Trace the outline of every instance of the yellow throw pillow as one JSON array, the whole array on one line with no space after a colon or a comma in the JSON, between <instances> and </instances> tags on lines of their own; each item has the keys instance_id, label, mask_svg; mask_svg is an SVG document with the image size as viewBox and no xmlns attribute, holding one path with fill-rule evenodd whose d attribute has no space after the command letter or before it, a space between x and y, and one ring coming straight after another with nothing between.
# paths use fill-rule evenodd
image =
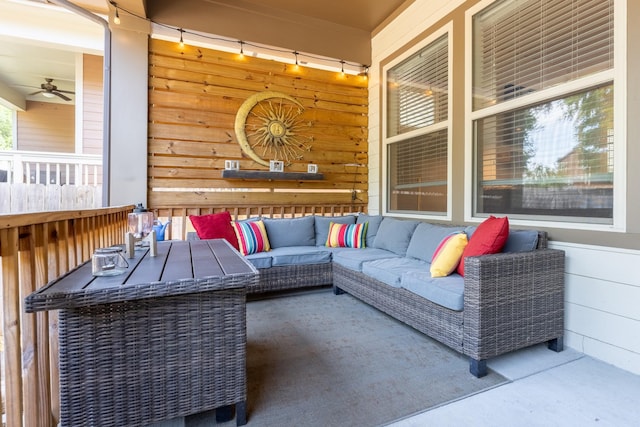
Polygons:
<instances>
[{"instance_id":1,"label":"yellow throw pillow","mask_svg":"<svg viewBox=\"0 0 640 427\"><path fill-rule=\"evenodd\" d=\"M467 235L464 233L456 233L446 237L441 241L432 258L431 268L430 266L431 277L444 277L450 275L457 267L461 259L464 250L468 242Z\"/></svg>"}]
</instances>

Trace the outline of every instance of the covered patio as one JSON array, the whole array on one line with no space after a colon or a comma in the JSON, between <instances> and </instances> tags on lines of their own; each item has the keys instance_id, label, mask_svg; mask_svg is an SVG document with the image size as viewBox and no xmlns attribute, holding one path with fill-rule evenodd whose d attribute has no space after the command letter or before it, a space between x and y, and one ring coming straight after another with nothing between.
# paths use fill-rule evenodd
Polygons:
<instances>
[{"instance_id":1,"label":"covered patio","mask_svg":"<svg viewBox=\"0 0 640 427\"><path fill-rule=\"evenodd\" d=\"M638 386L640 370L640 318L636 309L640 288L633 266L640 260L640 195L633 192L640 175L633 161L640 153L632 137L640 132L640 122L631 119L640 111L640 85L633 77L640 69L640 53L632 47L640 32L633 23L640 14L640 6L630 0L611 0L612 65L571 80L483 102L473 94L473 19L495 3L488 0L427 1L415 0L388 2L372 7L367 1L337 2L335 6L252 1L186 2L125 0L117 3L51 1L44 14L88 8L104 25L93 24L93 35L104 33L103 208L3 215L0 230L3 331L3 415L7 426L55 426L59 420L57 313L25 314L23 308L24 297L90 259L96 249L122 243L132 206L142 201L162 222L171 221L166 239L185 240L193 227L187 217L229 211L235 220L253 217L288 218L365 213L459 225L477 225L489 215L509 216L512 227L547 231L551 248L566 251L565 292L565 352L544 354L538 346L494 359L488 367L510 379L510 383L397 422L396 426L431 425L586 424L633 425L635 407L629 397ZM521 168L500 154L529 155L513 135L517 153L474 139L480 129L507 129L508 116L526 124L527 95L537 107L573 94L603 89L613 92L611 120L599 158L608 159L602 168L584 178L576 193L563 192L564 177L550 166L507 176L505 170ZM446 108L429 107L437 121L425 124L405 116L392 125L394 74L422 51L427 55L447 54L445 77L420 90L436 105L443 100L433 94L446 94ZM403 134L414 142L425 136L418 127L445 138L429 140L444 160L438 163L423 150L402 152ZM553 198L555 211L525 204L515 207L495 200L541 200L539 188L526 187L538 179L550 183L545 200ZM583 178L572 161L579 150L568 152L554 167ZM579 200L599 201L586 208L574 208ZM289 133L269 127L275 118ZM162 426L183 426L184 420L171 420Z\"/></svg>"}]
</instances>

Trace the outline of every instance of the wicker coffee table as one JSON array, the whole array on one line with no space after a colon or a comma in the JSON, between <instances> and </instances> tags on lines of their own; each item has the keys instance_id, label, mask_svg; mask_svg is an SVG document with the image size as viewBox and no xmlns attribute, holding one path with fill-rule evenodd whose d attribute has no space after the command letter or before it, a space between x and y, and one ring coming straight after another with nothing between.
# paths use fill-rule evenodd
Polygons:
<instances>
[{"instance_id":1,"label":"wicker coffee table","mask_svg":"<svg viewBox=\"0 0 640 427\"><path fill-rule=\"evenodd\" d=\"M129 260L128 272L118 276L93 277L89 261L26 298L26 312L59 309L60 387L61 426L139 426L219 408L226 414L235 404L237 425L246 424L246 286L258 281L258 271L223 240L205 240L188 242L158 242L158 256L151 258L147 250L137 250L134 259Z\"/></svg>"}]
</instances>

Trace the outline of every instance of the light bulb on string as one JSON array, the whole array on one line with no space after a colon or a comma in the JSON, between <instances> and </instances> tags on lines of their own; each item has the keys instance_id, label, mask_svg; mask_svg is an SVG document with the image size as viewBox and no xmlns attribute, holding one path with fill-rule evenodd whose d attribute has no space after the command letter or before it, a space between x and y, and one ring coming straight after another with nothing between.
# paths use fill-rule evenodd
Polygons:
<instances>
[{"instance_id":1,"label":"light bulb on string","mask_svg":"<svg viewBox=\"0 0 640 427\"><path fill-rule=\"evenodd\" d=\"M119 16L119 12L117 7L115 8L115 12L114 21L113 19L114 24L119 25L120 25L121 21Z\"/></svg>"},{"instance_id":2,"label":"light bulb on string","mask_svg":"<svg viewBox=\"0 0 640 427\"><path fill-rule=\"evenodd\" d=\"M344 66L345 62L344 60L340 60L341 68L340 76L343 77L345 76Z\"/></svg>"},{"instance_id":3,"label":"light bulb on string","mask_svg":"<svg viewBox=\"0 0 640 427\"><path fill-rule=\"evenodd\" d=\"M243 47L244 43L243 41L239 41L240 47L239 57L242 58L244 58L244 52Z\"/></svg>"},{"instance_id":4,"label":"light bulb on string","mask_svg":"<svg viewBox=\"0 0 640 427\"><path fill-rule=\"evenodd\" d=\"M179 30L180 34L180 37L179 44L182 49L184 46L183 33L184 31L181 27Z\"/></svg>"},{"instance_id":5,"label":"light bulb on string","mask_svg":"<svg viewBox=\"0 0 640 427\"><path fill-rule=\"evenodd\" d=\"M299 68L298 56L298 52L296 51L294 51L295 59L295 65L294 69L297 71L298 71L300 67Z\"/></svg>"}]
</instances>

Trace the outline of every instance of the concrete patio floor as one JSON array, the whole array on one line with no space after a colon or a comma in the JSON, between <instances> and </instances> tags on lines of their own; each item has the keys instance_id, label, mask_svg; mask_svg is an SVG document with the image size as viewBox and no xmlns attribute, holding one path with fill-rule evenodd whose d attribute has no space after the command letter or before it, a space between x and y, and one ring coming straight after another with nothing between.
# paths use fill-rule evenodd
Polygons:
<instances>
[{"instance_id":1,"label":"concrete patio floor","mask_svg":"<svg viewBox=\"0 0 640 427\"><path fill-rule=\"evenodd\" d=\"M393 423L389 427L460 426L495 426L612 426L619 427L640 425L640 377L582 354L569 348L560 353L553 353L542 344L488 361L488 367L508 378L510 382L485 391Z\"/></svg>"}]
</instances>

